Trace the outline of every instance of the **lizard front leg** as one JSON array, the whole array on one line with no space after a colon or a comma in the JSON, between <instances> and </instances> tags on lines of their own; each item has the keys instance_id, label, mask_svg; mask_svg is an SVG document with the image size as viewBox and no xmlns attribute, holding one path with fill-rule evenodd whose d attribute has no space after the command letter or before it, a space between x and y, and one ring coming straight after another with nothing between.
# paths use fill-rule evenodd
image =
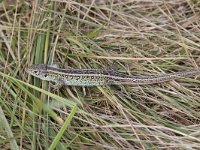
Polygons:
<instances>
[{"instance_id":1,"label":"lizard front leg","mask_svg":"<svg viewBox=\"0 0 200 150\"><path fill-rule=\"evenodd\" d=\"M57 80L53 82L55 84L51 84L54 89L60 89L64 84L64 82L60 80Z\"/></svg>"}]
</instances>

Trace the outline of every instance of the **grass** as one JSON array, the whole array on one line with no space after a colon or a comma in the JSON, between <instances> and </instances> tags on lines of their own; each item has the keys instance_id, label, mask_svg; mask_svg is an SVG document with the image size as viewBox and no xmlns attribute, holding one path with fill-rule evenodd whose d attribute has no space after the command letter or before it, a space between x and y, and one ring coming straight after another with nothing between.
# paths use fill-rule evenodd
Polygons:
<instances>
[{"instance_id":1,"label":"grass","mask_svg":"<svg viewBox=\"0 0 200 150\"><path fill-rule=\"evenodd\" d=\"M159 84L138 86L126 85L110 86L109 89L102 87L75 87L65 86L58 90L53 89L49 83L32 77L25 72L26 67L37 63L58 64L63 68L100 68L107 69L112 68L128 74L141 75L154 75L163 73L180 71L198 67L200 62L199 56L200 42L200 22L199 18L200 10L200 1L196 0L140 1L133 0L93 1L68 1L64 2L58 1L7 1L0 1L0 149L7 149L126 149L198 149L200 145L199 125L200 121L200 97L199 90L200 82L198 77L186 78Z\"/></svg>"}]
</instances>

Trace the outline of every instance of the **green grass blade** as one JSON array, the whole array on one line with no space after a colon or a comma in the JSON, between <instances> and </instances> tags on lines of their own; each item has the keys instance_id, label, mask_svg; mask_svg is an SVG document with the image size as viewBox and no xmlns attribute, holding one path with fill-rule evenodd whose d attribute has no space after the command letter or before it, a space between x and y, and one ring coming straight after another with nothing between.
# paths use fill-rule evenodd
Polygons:
<instances>
[{"instance_id":1,"label":"green grass blade","mask_svg":"<svg viewBox=\"0 0 200 150\"><path fill-rule=\"evenodd\" d=\"M8 122L3 111L1 105L0 108L0 120L1 124L4 128L7 133L8 138L10 138L11 149L14 150L18 150L19 149L17 143L17 142L14 137L12 130L10 127Z\"/></svg>"},{"instance_id":2,"label":"green grass blade","mask_svg":"<svg viewBox=\"0 0 200 150\"><path fill-rule=\"evenodd\" d=\"M70 124L70 123L76 112L78 108L77 105L75 105L72 110L68 117L64 123L58 134L56 136L49 148L49 150L51 150L55 149L56 146L64 133L66 129Z\"/></svg>"}]
</instances>

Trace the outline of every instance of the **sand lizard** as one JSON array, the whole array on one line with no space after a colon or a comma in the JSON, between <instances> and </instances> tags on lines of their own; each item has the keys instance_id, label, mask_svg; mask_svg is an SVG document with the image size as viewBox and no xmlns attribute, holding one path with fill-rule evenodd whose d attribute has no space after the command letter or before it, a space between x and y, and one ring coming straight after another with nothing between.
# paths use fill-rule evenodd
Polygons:
<instances>
[{"instance_id":1,"label":"sand lizard","mask_svg":"<svg viewBox=\"0 0 200 150\"><path fill-rule=\"evenodd\" d=\"M200 74L200 68L198 68L186 71L167 74L163 74L152 76L133 76L124 74L116 71L110 70L87 69L62 69L55 67L51 65L37 64L27 67L26 71L30 74L43 80L50 81L52 81L56 83L56 85L62 85L83 86L99 86L103 85L122 84L139 85L146 84L151 84L164 82L172 80L179 78L188 77Z\"/></svg>"}]
</instances>

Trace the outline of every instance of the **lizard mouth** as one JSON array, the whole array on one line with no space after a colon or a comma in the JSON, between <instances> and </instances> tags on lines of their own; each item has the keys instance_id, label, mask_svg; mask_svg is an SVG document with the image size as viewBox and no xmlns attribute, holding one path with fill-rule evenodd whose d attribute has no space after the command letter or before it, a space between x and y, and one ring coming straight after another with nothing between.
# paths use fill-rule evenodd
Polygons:
<instances>
[{"instance_id":1,"label":"lizard mouth","mask_svg":"<svg viewBox=\"0 0 200 150\"><path fill-rule=\"evenodd\" d=\"M26 72L31 75L35 76L37 74L34 73L35 71L29 68L28 68L24 70L26 71Z\"/></svg>"}]
</instances>

